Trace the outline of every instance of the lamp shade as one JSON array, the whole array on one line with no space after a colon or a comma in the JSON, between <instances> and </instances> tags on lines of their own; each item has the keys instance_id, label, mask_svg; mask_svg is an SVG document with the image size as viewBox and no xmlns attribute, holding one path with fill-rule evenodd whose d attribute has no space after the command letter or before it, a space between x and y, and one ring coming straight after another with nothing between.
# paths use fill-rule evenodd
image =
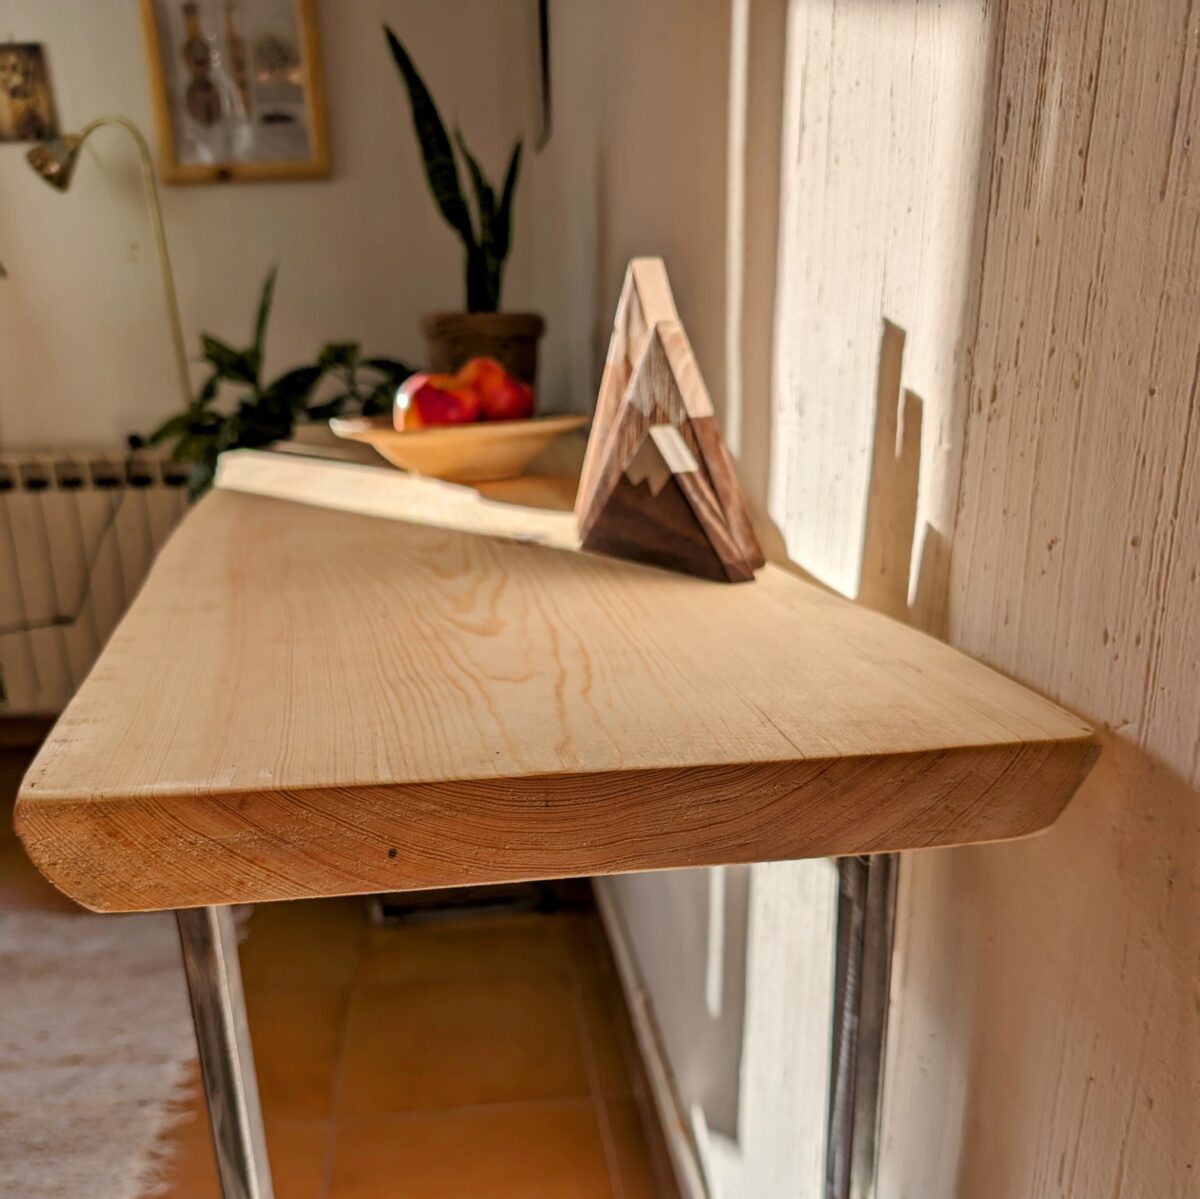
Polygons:
<instances>
[{"instance_id":1,"label":"lamp shade","mask_svg":"<svg viewBox=\"0 0 1200 1199\"><path fill-rule=\"evenodd\" d=\"M27 152L27 160L35 171L52 186L61 191L66 191L70 185L83 141L80 135L64 135L36 145Z\"/></svg>"}]
</instances>

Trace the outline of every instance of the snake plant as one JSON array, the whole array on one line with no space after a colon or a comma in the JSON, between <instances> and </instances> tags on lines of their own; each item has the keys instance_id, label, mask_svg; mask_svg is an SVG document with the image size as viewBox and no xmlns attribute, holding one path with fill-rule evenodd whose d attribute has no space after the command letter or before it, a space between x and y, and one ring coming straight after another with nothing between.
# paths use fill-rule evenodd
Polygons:
<instances>
[{"instance_id":1,"label":"snake plant","mask_svg":"<svg viewBox=\"0 0 1200 1199\"><path fill-rule=\"evenodd\" d=\"M434 200L442 215L462 240L466 254L466 296L468 312L495 312L499 307L504 266L510 247L512 203L520 166L522 143L519 138L512 151L499 198L457 127L453 144L434 101L410 57L390 26L383 26L390 50L408 93L414 129L421 150L426 177ZM474 193L476 218L473 222L460 182L458 162L454 150L455 143L465 163Z\"/></svg>"}]
</instances>

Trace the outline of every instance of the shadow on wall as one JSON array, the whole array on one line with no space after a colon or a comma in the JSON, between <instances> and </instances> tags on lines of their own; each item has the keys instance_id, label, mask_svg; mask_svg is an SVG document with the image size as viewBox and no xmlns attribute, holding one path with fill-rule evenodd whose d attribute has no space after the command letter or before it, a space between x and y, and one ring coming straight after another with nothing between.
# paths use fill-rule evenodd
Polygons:
<instances>
[{"instance_id":1,"label":"shadow on wall","mask_svg":"<svg viewBox=\"0 0 1200 1199\"><path fill-rule=\"evenodd\" d=\"M880 336L871 467L868 486L860 581L856 602L938 636L944 636L947 612L950 558L948 537L928 522L923 524L915 581L912 576L912 551L916 539L924 403L919 395L901 385L906 332L885 317ZM818 587L824 585L800 564L788 557L783 532L759 506L753 511L758 533L768 559Z\"/></svg>"},{"instance_id":2,"label":"shadow on wall","mask_svg":"<svg viewBox=\"0 0 1200 1199\"><path fill-rule=\"evenodd\" d=\"M911 602L909 578L917 517L923 401L901 385L905 331L886 319L881 331L875 405L873 454L868 497L861 586L857 601L895 619L918 624L927 612L945 613L948 578L947 543L940 533L926 524L918 577ZM706 1128L737 1141L742 1058L744 1054L747 951L754 870L748 867L726 867L688 875L687 886L707 892L694 895L697 910L706 905L708 913L707 970L704 991L708 1026L691 1034L705 1038L706 1052L688 1056L701 1067L689 1066L684 1091L702 1111ZM821 586L803 567L787 558L781 531L759 511L755 518L766 554L777 565Z\"/></svg>"}]
</instances>

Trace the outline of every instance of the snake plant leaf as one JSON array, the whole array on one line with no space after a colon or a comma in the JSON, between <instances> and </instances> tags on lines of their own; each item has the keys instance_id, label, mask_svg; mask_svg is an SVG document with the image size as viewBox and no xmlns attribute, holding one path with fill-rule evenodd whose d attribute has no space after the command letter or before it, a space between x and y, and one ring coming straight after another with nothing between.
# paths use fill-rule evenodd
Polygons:
<instances>
[{"instance_id":1,"label":"snake plant leaf","mask_svg":"<svg viewBox=\"0 0 1200 1199\"><path fill-rule=\"evenodd\" d=\"M468 248L475 244L475 236L467 206L460 187L457 165L450 140L433 99L406 51L390 27L385 24L384 29L393 58L408 91L414 128L422 153L424 168L432 195L447 222L457 231Z\"/></svg>"},{"instance_id":2,"label":"snake plant leaf","mask_svg":"<svg viewBox=\"0 0 1200 1199\"><path fill-rule=\"evenodd\" d=\"M498 264L480 247L472 247L467 254L466 268L467 310L472 313L487 312L494 312L498 309L499 291L499 277Z\"/></svg>"},{"instance_id":3,"label":"snake plant leaf","mask_svg":"<svg viewBox=\"0 0 1200 1199\"><path fill-rule=\"evenodd\" d=\"M271 268L264 282L256 315L254 337L252 351L256 372L261 369L266 331L272 305L278 268L277 265Z\"/></svg>"},{"instance_id":4,"label":"snake plant leaf","mask_svg":"<svg viewBox=\"0 0 1200 1199\"><path fill-rule=\"evenodd\" d=\"M475 157L471 153L460 130L455 130L457 144L467 164L475 191L479 221L480 235L477 253L468 255L468 310L473 311L494 311L498 308L502 260L495 252L496 205L494 192Z\"/></svg>"},{"instance_id":5,"label":"snake plant leaf","mask_svg":"<svg viewBox=\"0 0 1200 1199\"><path fill-rule=\"evenodd\" d=\"M479 218L480 245L486 252L493 239L493 227L495 216L495 193L485 176L478 162L469 149L460 129L455 128L455 137L458 147L466 162L475 192L477 209Z\"/></svg>"},{"instance_id":6,"label":"snake plant leaf","mask_svg":"<svg viewBox=\"0 0 1200 1199\"><path fill-rule=\"evenodd\" d=\"M511 213L513 200L520 167L522 148L522 142L519 138L513 149L502 191L501 200L496 213L493 240L493 252L502 264L510 249Z\"/></svg>"}]
</instances>

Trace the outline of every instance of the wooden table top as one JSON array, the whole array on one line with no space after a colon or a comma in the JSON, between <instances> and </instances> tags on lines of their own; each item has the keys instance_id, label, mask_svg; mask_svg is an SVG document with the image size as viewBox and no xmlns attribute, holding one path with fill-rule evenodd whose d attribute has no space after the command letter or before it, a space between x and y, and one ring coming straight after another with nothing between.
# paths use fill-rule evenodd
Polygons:
<instances>
[{"instance_id":1,"label":"wooden table top","mask_svg":"<svg viewBox=\"0 0 1200 1199\"><path fill-rule=\"evenodd\" d=\"M1063 808L1095 756L1090 729L1074 716L941 643L768 566L753 584L717 584L575 552L570 514L522 509L385 471L256 455L233 456L220 488L201 500L168 542L143 589L36 759L17 800L17 829L33 861L59 888L95 910L140 910L905 849L1016 837L1047 827Z\"/></svg>"}]
</instances>

